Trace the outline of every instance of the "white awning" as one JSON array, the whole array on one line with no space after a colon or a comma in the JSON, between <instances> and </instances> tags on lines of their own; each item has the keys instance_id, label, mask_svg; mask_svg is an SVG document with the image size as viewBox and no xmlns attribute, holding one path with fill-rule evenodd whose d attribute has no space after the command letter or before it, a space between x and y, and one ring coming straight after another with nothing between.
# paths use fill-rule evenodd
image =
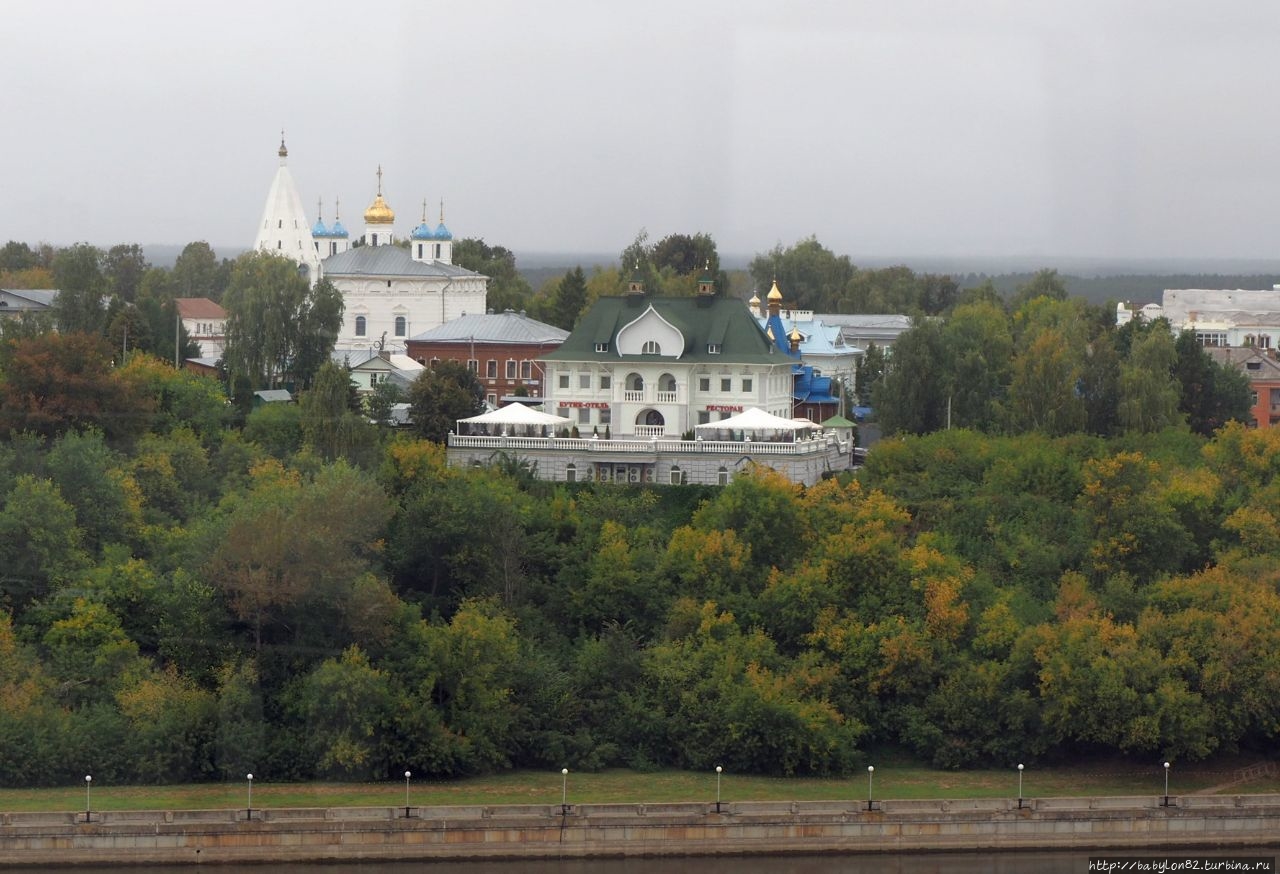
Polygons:
<instances>
[{"instance_id":1,"label":"white awning","mask_svg":"<svg viewBox=\"0 0 1280 874\"><path fill-rule=\"evenodd\" d=\"M570 424L571 419L534 410L524 404L516 403L473 417L459 420L459 424L464 423L475 425L501 426L529 426L536 427L545 426L550 427Z\"/></svg>"},{"instance_id":2,"label":"white awning","mask_svg":"<svg viewBox=\"0 0 1280 874\"><path fill-rule=\"evenodd\" d=\"M771 431L794 432L817 427L812 422L779 417L766 412L758 408L750 408L739 414L726 419L696 425L695 430L704 431L733 430L747 432L767 432Z\"/></svg>"}]
</instances>

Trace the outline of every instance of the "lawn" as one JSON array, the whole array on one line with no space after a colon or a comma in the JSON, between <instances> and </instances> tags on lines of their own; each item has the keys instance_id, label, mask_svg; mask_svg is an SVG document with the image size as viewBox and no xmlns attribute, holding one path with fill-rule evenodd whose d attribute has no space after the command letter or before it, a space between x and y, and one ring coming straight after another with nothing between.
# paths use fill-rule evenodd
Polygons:
<instances>
[{"instance_id":1,"label":"lawn","mask_svg":"<svg viewBox=\"0 0 1280 874\"><path fill-rule=\"evenodd\" d=\"M643 772L611 770L568 774L567 793L570 803L715 801L716 774L672 771ZM877 764L871 789L876 799L1017 797L1018 777L1016 769L941 771L910 762L890 760ZM1024 797L1164 794L1164 771L1158 762L1146 767L1125 761L1087 763L1074 766L1031 766L1022 773ZM458 780L410 779L410 805L557 804L561 802L562 776L559 772L522 771ZM90 801L94 810L161 809L214 809L244 807L248 801L248 782L162 786L113 786L93 781ZM253 784L253 807L399 806L405 803L404 780L381 783L273 783L259 775ZM775 778L724 773L720 780L723 801L867 799L868 776L861 772L848 778ZM84 810L84 784L64 788L0 789L0 811ZM1244 760L1223 760L1170 769L1169 790L1172 795L1213 790L1231 781L1235 769L1252 762ZM1280 782L1274 777L1219 790L1240 793L1278 791Z\"/></svg>"}]
</instances>

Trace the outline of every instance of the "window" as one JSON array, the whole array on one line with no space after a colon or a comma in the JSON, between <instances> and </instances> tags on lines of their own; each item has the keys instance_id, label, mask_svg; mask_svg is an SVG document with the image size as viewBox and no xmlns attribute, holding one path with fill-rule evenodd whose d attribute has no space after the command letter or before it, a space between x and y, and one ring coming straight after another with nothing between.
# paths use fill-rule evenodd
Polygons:
<instances>
[{"instance_id":1,"label":"window","mask_svg":"<svg viewBox=\"0 0 1280 874\"><path fill-rule=\"evenodd\" d=\"M670 471L670 477L669 482L673 485L678 485L682 483L682 472L678 466L673 466Z\"/></svg>"},{"instance_id":2,"label":"window","mask_svg":"<svg viewBox=\"0 0 1280 874\"><path fill-rule=\"evenodd\" d=\"M423 246L420 242L417 246L417 256L420 261L423 257Z\"/></svg>"},{"instance_id":3,"label":"window","mask_svg":"<svg viewBox=\"0 0 1280 874\"><path fill-rule=\"evenodd\" d=\"M557 410L557 415L563 418L569 418L569 408L564 406L560 406Z\"/></svg>"},{"instance_id":4,"label":"window","mask_svg":"<svg viewBox=\"0 0 1280 874\"><path fill-rule=\"evenodd\" d=\"M706 424L710 422L710 412L706 410L702 410L697 413L698 424Z\"/></svg>"},{"instance_id":5,"label":"window","mask_svg":"<svg viewBox=\"0 0 1280 874\"><path fill-rule=\"evenodd\" d=\"M717 480L718 485L728 485L729 481L729 472L725 467L721 466L718 471Z\"/></svg>"},{"instance_id":6,"label":"window","mask_svg":"<svg viewBox=\"0 0 1280 874\"><path fill-rule=\"evenodd\" d=\"M599 387L603 391L607 391L611 389L611 376L606 374L607 375L601 375Z\"/></svg>"},{"instance_id":7,"label":"window","mask_svg":"<svg viewBox=\"0 0 1280 874\"><path fill-rule=\"evenodd\" d=\"M569 374L565 373L558 374L558 387L561 389L569 389Z\"/></svg>"},{"instance_id":8,"label":"window","mask_svg":"<svg viewBox=\"0 0 1280 874\"><path fill-rule=\"evenodd\" d=\"M475 359L468 359L467 364L467 368L470 372L474 374L478 374L479 370L479 361Z\"/></svg>"},{"instance_id":9,"label":"window","mask_svg":"<svg viewBox=\"0 0 1280 874\"><path fill-rule=\"evenodd\" d=\"M508 359L506 362L506 379L513 380L516 378L517 370L517 361L513 359Z\"/></svg>"},{"instance_id":10,"label":"window","mask_svg":"<svg viewBox=\"0 0 1280 874\"><path fill-rule=\"evenodd\" d=\"M708 354L721 354L721 344L712 343L708 345Z\"/></svg>"},{"instance_id":11,"label":"window","mask_svg":"<svg viewBox=\"0 0 1280 874\"><path fill-rule=\"evenodd\" d=\"M720 392L731 392L731 378L722 378L720 381Z\"/></svg>"},{"instance_id":12,"label":"window","mask_svg":"<svg viewBox=\"0 0 1280 874\"><path fill-rule=\"evenodd\" d=\"M403 316L396 316L394 324L394 336L401 337L405 336L407 325L407 319Z\"/></svg>"},{"instance_id":13,"label":"window","mask_svg":"<svg viewBox=\"0 0 1280 874\"><path fill-rule=\"evenodd\" d=\"M584 407L578 409L577 414L578 424L583 425L590 424L590 419L591 409Z\"/></svg>"},{"instance_id":14,"label":"window","mask_svg":"<svg viewBox=\"0 0 1280 874\"><path fill-rule=\"evenodd\" d=\"M599 424L604 425L609 425L611 422L611 408L603 408L599 410Z\"/></svg>"},{"instance_id":15,"label":"window","mask_svg":"<svg viewBox=\"0 0 1280 874\"><path fill-rule=\"evenodd\" d=\"M283 227L283 224L282 219L278 219L278 229Z\"/></svg>"},{"instance_id":16,"label":"window","mask_svg":"<svg viewBox=\"0 0 1280 874\"><path fill-rule=\"evenodd\" d=\"M378 238L376 233L371 235L371 245L376 246L378 245Z\"/></svg>"},{"instance_id":17,"label":"window","mask_svg":"<svg viewBox=\"0 0 1280 874\"><path fill-rule=\"evenodd\" d=\"M595 343L595 351L598 353L604 353L608 352L609 343L605 342L606 343Z\"/></svg>"},{"instance_id":18,"label":"window","mask_svg":"<svg viewBox=\"0 0 1280 874\"><path fill-rule=\"evenodd\" d=\"M710 377L700 377L698 384L700 392L710 392Z\"/></svg>"},{"instance_id":19,"label":"window","mask_svg":"<svg viewBox=\"0 0 1280 874\"><path fill-rule=\"evenodd\" d=\"M565 476L566 482L576 482L576 467L573 463L569 463L566 467Z\"/></svg>"},{"instance_id":20,"label":"window","mask_svg":"<svg viewBox=\"0 0 1280 874\"><path fill-rule=\"evenodd\" d=\"M591 374L587 373L579 373L579 388L586 390L591 388Z\"/></svg>"},{"instance_id":21,"label":"window","mask_svg":"<svg viewBox=\"0 0 1280 874\"><path fill-rule=\"evenodd\" d=\"M355 332L356 336L366 336L366 327L367 325L365 316L357 316L355 319Z\"/></svg>"},{"instance_id":22,"label":"window","mask_svg":"<svg viewBox=\"0 0 1280 874\"><path fill-rule=\"evenodd\" d=\"M487 361L486 372L486 377L490 379L497 379L497 361L492 359Z\"/></svg>"},{"instance_id":23,"label":"window","mask_svg":"<svg viewBox=\"0 0 1280 874\"><path fill-rule=\"evenodd\" d=\"M649 340L644 343L642 347L642 354L661 354L661 349L657 341Z\"/></svg>"},{"instance_id":24,"label":"window","mask_svg":"<svg viewBox=\"0 0 1280 874\"><path fill-rule=\"evenodd\" d=\"M441 258L442 247L441 244L435 244L434 249L434 256L437 261Z\"/></svg>"},{"instance_id":25,"label":"window","mask_svg":"<svg viewBox=\"0 0 1280 874\"><path fill-rule=\"evenodd\" d=\"M432 357L430 361L430 368L435 369L440 362L441 359L437 357Z\"/></svg>"},{"instance_id":26,"label":"window","mask_svg":"<svg viewBox=\"0 0 1280 874\"><path fill-rule=\"evenodd\" d=\"M742 392L749 392L753 391L753 378L742 378Z\"/></svg>"},{"instance_id":27,"label":"window","mask_svg":"<svg viewBox=\"0 0 1280 874\"><path fill-rule=\"evenodd\" d=\"M1221 347L1227 345L1227 336L1225 332L1197 331L1196 338L1200 345L1208 347Z\"/></svg>"},{"instance_id":28,"label":"window","mask_svg":"<svg viewBox=\"0 0 1280 874\"><path fill-rule=\"evenodd\" d=\"M526 380L531 379L531 361L525 360L520 362L520 378Z\"/></svg>"},{"instance_id":29,"label":"window","mask_svg":"<svg viewBox=\"0 0 1280 874\"><path fill-rule=\"evenodd\" d=\"M497 395L493 393L489 393L486 398L489 405L495 407L497 406Z\"/></svg>"}]
</instances>

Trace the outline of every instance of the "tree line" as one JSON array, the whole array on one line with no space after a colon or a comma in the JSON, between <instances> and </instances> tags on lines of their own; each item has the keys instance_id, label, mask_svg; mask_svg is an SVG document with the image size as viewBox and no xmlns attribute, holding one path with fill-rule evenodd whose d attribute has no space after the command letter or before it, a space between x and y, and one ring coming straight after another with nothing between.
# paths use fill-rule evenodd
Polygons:
<instances>
[{"instance_id":1,"label":"tree line","mask_svg":"<svg viewBox=\"0 0 1280 874\"><path fill-rule=\"evenodd\" d=\"M382 779L408 770L443 777L522 767L730 768L741 772L841 774L865 765L867 751L899 748L946 767L1061 759L1103 753L1178 760L1275 745L1280 710L1272 691L1280 674L1276 498L1280 435L1229 424L1207 437L1178 424L1155 432L986 434L961 428L881 443L858 476L801 488L765 470L743 473L725 488L539 482L521 457L496 458L489 469L450 469L441 444L376 427L354 440L323 409L344 401L350 387L328 370L288 415L272 405L240 414L215 383L137 351L112 368L100 339L72 333L6 340L0 363L0 593L0 784L72 783L89 771L109 781L235 780L248 771L275 779ZM49 403L31 406L29 381L54 357L83 376L40 387Z\"/></svg>"}]
</instances>

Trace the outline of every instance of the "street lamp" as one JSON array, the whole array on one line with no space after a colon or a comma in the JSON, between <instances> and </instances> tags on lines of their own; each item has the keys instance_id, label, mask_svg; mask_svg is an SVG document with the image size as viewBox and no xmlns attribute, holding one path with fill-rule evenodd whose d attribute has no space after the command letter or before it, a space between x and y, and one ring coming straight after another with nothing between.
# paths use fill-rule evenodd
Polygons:
<instances>
[{"instance_id":1,"label":"street lamp","mask_svg":"<svg viewBox=\"0 0 1280 874\"><path fill-rule=\"evenodd\" d=\"M1163 764L1164 772L1164 779L1165 783L1164 792L1163 806L1168 807L1169 805L1169 790L1168 786L1170 763L1166 760Z\"/></svg>"},{"instance_id":2,"label":"street lamp","mask_svg":"<svg viewBox=\"0 0 1280 874\"><path fill-rule=\"evenodd\" d=\"M91 818L90 790L92 779L91 775L86 775L84 779L85 780L86 794L86 822L90 822Z\"/></svg>"},{"instance_id":3,"label":"street lamp","mask_svg":"<svg viewBox=\"0 0 1280 874\"><path fill-rule=\"evenodd\" d=\"M716 775L716 812L721 813L721 782L722 766L717 765L715 769Z\"/></svg>"},{"instance_id":4,"label":"street lamp","mask_svg":"<svg viewBox=\"0 0 1280 874\"><path fill-rule=\"evenodd\" d=\"M569 773L569 768L563 768L561 774L562 772L562 815L567 815L568 811L567 798L567 777Z\"/></svg>"},{"instance_id":5,"label":"street lamp","mask_svg":"<svg viewBox=\"0 0 1280 874\"><path fill-rule=\"evenodd\" d=\"M873 795L872 791L873 785L874 766L870 765L867 767L868 777L868 797L867 810L869 811L873 810Z\"/></svg>"},{"instance_id":6,"label":"street lamp","mask_svg":"<svg viewBox=\"0 0 1280 874\"><path fill-rule=\"evenodd\" d=\"M410 810L409 797L409 786L411 774L409 770L404 771L405 789L405 817L408 818Z\"/></svg>"},{"instance_id":7,"label":"street lamp","mask_svg":"<svg viewBox=\"0 0 1280 874\"><path fill-rule=\"evenodd\" d=\"M1018 777L1018 808L1022 810L1023 804L1023 777L1024 765L1020 763L1017 765Z\"/></svg>"},{"instance_id":8,"label":"street lamp","mask_svg":"<svg viewBox=\"0 0 1280 874\"><path fill-rule=\"evenodd\" d=\"M252 794L253 776L252 772L247 774L248 789L247 819L252 819Z\"/></svg>"}]
</instances>

